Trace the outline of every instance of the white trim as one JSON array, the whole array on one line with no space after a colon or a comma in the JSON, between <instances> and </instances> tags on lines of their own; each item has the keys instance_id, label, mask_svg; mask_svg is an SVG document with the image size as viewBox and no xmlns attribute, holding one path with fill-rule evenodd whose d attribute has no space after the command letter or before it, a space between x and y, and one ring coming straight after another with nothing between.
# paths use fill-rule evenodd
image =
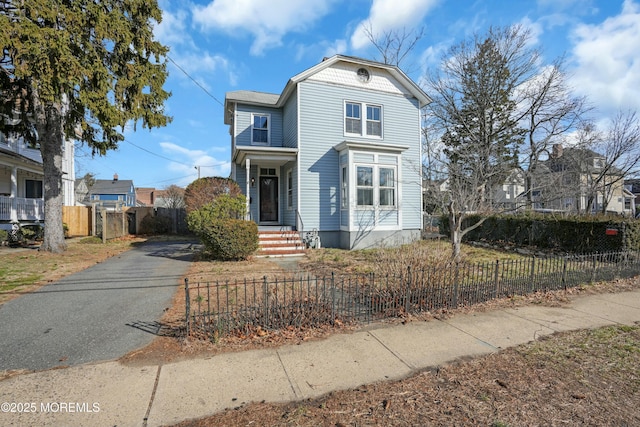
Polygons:
<instances>
[{"instance_id":1,"label":"white trim","mask_svg":"<svg viewBox=\"0 0 640 427\"><path fill-rule=\"evenodd\" d=\"M384 110L382 104L370 103L345 99L343 101L343 135L346 137L357 137L369 139L380 140L384 140ZM360 108L360 133L355 133L347 132L347 116L346 105L348 104L358 105ZM368 134L367 129L368 118L367 115L367 109L369 106L379 108L380 112L380 135L372 135Z\"/></svg>"}]
</instances>

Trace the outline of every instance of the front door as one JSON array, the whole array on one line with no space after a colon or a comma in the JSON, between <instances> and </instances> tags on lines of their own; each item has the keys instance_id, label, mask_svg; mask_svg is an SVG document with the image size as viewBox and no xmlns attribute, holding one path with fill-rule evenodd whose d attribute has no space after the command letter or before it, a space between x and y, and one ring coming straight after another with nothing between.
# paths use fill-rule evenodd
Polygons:
<instances>
[{"instance_id":1,"label":"front door","mask_svg":"<svg viewBox=\"0 0 640 427\"><path fill-rule=\"evenodd\" d=\"M278 178L274 176L269 176L267 177L260 177L260 192L259 196L260 200L260 222L278 222Z\"/></svg>"}]
</instances>

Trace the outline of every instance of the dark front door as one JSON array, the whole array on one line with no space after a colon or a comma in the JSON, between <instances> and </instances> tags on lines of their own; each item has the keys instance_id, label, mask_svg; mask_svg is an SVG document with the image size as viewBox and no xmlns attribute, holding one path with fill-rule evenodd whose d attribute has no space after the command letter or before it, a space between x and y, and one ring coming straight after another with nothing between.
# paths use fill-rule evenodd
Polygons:
<instances>
[{"instance_id":1,"label":"dark front door","mask_svg":"<svg viewBox=\"0 0 640 427\"><path fill-rule=\"evenodd\" d=\"M278 178L274 176L268 177L260 177L260 222L278 222Z\"/></svg>"}]
</instances>

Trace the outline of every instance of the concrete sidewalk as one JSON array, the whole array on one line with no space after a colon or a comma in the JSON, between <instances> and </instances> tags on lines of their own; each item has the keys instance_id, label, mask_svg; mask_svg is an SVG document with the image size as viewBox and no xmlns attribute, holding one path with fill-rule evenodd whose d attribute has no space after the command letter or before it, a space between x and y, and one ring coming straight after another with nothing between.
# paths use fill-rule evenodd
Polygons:
<instances>
[{"instance_id":1,"label":"concrete sidewalk","mask_svg":"<svg viewBox=\"0 0 640 427\"><path fill-rule=\"evenodd\" d=\"M209 415L253 401L284 402L320 396L333 390L345 389L372 382L403 378L419 370L452 361L463 356L481 355L534 340L555 332L620 324L631 325L640 323L640 291L577 297L565 308L531 306L455 316L445 321L416 322L390 326L379 325L351 334L339 334L324 340L271 349L231 353L179 362L161 366L125 367L116 361L22 375L0 381L0 426L42 425L57 426L158 426Z\"/></svg>"}]
</instances>

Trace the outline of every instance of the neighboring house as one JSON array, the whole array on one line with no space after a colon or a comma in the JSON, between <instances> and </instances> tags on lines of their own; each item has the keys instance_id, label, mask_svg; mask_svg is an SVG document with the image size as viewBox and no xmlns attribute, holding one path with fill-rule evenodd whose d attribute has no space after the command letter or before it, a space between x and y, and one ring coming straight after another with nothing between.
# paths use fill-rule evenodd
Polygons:
<instances>
[{"instance_id":1,"label":"neighboring house","mask_svg":"<svg viewBox=\"0 0 640 427\"><path fill-rule=\"evenodd\" d=\"M39 148L31 146L21 138L7 135L0 133L0 229L10 229L10 222L17 221L23 224L28 224L44 220L44 210L43 187L44 177L41 153ZM66 141L63 150L62 169L63 173L62 180L63 205L75 205L74 178L74 145L72 141Z\"/></svg>"},{"instance_id":2,"label":"neighboring house","mask_svg":"<svg viewBox=\"0 0 640 427\"><path fill-rule=\"evenodd\" d=\"M227 92L225 102L225 123L230 126L232 155L231 178L238 182L247 197L247 216L260 225L287 226L302 232L317 230L323 246L351 249L383 245L391 245L418 239L422 228L421 139L420 109L430 102L429 97L397 67L354 57L335 55L291 78L280 94L245 91Z\"/></svg>"},{"instance_id":3,"label":"neighboring house","mask_svg":"<svg viewBox=\"0 0 640 427\"><path fill-rule=\"evenodd\" d=\"M635 195L625 188L623 175L619 169L609 166L605 157L591 150L579 148L564 148L558 144L553 147L551 155L543 164L549 171L546 180L542 174L537 179L536 187L540 189L541 193L539 197L543 208L561 210L568 212L591 213L598 213L603 211L625 215L633 215L635 211ZM586 211L591 200L590 212Z\"/></svg>"},{"instance_id":4,"label":"neighboring house","mask_svg":"<svg viewBox=\"0 0 640 427\"><path fill-rule=\"evenodd\" d=\"M135 191L137 199L137 206L148 207L154 206L155 197L156 189L152 187L136 187Z\"/></svg>"},{"instance_id":5,"label":"neighboring house","mask_svg":"<svg viewBox=\"0 0 640 427\"><path fill-rule=\"evenodd\" d=\"M509 174L503 183L494 187L493 202L495 208L501 212L515 212L520 208L524 206L526 202L524 195L525 189L525 175L523 170L519 168L514 168Z\"/></svg>"},{"instance_id":6,"label":"neighboring house","mask_svg":"<svg viewBox=\"0 0 640 427\"><path fill-rule=\"evenodd\" d=\"M117 174L114 174L113 180L105 180L97 179L89 190L89 203L92 205L101 206L111 210L118 209L125 207L132 207L136 206L136 194L134 185L132 180L119 180Z\"/></svg>"},{"instance_id":7,"label":"neighboring house","mask_svg":"<svg viewBox=\"0 0 640 427\"><path fill-rule=\"evenodd\" d=\"M624 186L626 190L633 194L634 198L634 207L640 207L640 179L629 179L624 181Z\"/></svg>"},{"instance_id":8,"label":"neighboring house","mask_svg":"<svg viewBox=\"0 0 640 427\"><path fill-rule=\"evenodd\" d=\"M76 205L81 206L86 206L90 205L89 197L89 193L90 185L85 178L80 178L75 181L75 195Z\"/></svg>"}]
</instances>

